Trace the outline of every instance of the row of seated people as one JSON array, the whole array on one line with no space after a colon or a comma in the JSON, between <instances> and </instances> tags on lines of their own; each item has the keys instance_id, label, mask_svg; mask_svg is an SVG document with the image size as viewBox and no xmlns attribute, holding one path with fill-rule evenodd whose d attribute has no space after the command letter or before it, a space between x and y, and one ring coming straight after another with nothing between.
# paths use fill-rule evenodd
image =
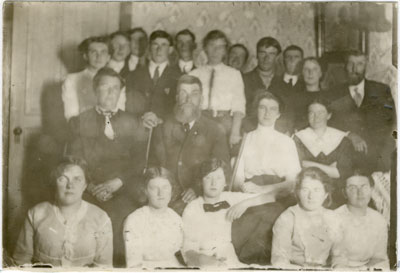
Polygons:
<instances>
[{"instance_id":1,"label":"row of seated people","mask_svg":"<svg viewBox=\"0 0 400 273\"><path fill-rule=\"evenodd\" d=\"M201 194L186 206L182 218L168 206L176 186L174 175L163 167L151 167L147 170L142 185L148 203L129 214L125 221L122 233L124 240L126 263L127 268L152 269L180 268L184 267L209 269L259 268L266 264L242 263L238 257L236 236L241 236L232 229L247 209L264 204L274 204L277 200L273 193L254 194L227 191L229 170L223 160L213 158L201 163L197 182L202 190ZM305 269L388 270L389 266L387 254L387 223L378 212L368 207L373 186L372 177L356 171L341 183L342 190L347 202L335 210L328 209L331 198L332 183L327 175L316 166L302 169L297 177L293 193L297 200L295 204L279 211L277 219L272 221L273 231L269 238L270 254L271 267L283 269ZM96 206L81 199L90 184L87 180L87 166L83 160L68 158L53 173L54 201L41 203L29 210L13 257L16 264L20 265L36 263L67 267L101 267L105 269L112 267L113 239L112 224L107 214Z\"/></svg>"},{"instance_id":2,"label":"row of seated people","mask_svg":"<svg viewBox=\"0 0 400 273\"><path fill-rule=\"evenodd\" d=\"M161 166L171 171L176 178L168 205L181 216L187 204L196 199L202 192L197 181L201 163L212 158L219 158L230 167L231 153L228 142L230 138L224 126L202 109L204 97L202 80L192 75L183 75L178 79L176 93L176 102L171 114L161 120L153 111L140 115L119 110L118 105L124 81L118 73L110 68L101 68L92 80L96 99L96 106L71 119L70 124L73 137L68 146L66 153L83 158L87 161L90 178L84 196L85 200L102 208L112 220L114 266L124 266L126 253L122 233L125 218L143 204L145 195L140 185L143 180L143 170L150 165ZM239 219L233 224L232 239L235 250L241 263L265 265L271 263L271 245L272 227L279 214L295 202L291 195L295 178L303 167L315 166L337 181L334 185L333 204L337 207L345 203L340 192L339 181L353 169L352 162L356 153L346 148L345 152L334 153L338 148L341 152L342 147L352 147L348 142L349 133L328 127L327 122L335 113L330 113L330 106L322 100L313 100L308 108L308 116L310 127L296 133L294 140L285 134L277 131L275 126L281 117L281 99L273 93L264 91L257 94L254 104L257 122L256 129L248 133L242 142L242 148L237 158L231 185L234 190L252 194L264 193L269 198L266 204L249 209L239 218L245 210L235 214ZM58 252L67 255L69 250L62 245L70 242L71 227L64 225L65 232ZM62 265L63 259L57 258ZM70 255L67 260L74 260ZM376 101L376 107L381 105Z\"/></svg>"}]
</instances>

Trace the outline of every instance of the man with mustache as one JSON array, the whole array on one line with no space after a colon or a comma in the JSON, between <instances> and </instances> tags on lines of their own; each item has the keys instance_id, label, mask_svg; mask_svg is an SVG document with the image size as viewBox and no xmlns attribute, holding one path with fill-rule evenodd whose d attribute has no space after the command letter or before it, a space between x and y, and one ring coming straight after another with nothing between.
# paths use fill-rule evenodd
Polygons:
<instances>
[{"instance_id":1,"label":"man with mustache","mask_svg":"<svg viewBox=\"0 0 400 273\"><path fill-rule=\"evenodd\" d=\"M184 75L178 80L176 102L172 115L167 118L164 123L155 129L153 141L151 161L168 169L174 173L177 179L178 185L173 185L173 191L170 206L181 215L187 203L193 200L200 194L200 190L196 182L199 165L204 161L214 157L220 158L228 164L230 159L227 138L221 125L214 121L202 115L201 111L202 95L202 84L198 78L190 75ZM157 125L157 118L152 119L148 115L144 121L146 127L153 127Z\"/></svg>"},{"instance_id":2,"label":"man with mustache","mask_svg":"<svg viewBox=\"0 0 400 273\"><path fill-rule=\"evenodd\" d=\"M382 83L369 80L365 78L366 70L368 59L366 55L358 51L351 51L347 54L345 66L348 83L335 89L336 94L331 106L333 111L331 126L338 129L349 132L348 137L352 142L356 150L355 159L355 164L360 168L367 167L371 170L378 171L386 171L390 169L390 155L394 148L394 141L392 137L392 130L395 130L395 109L393 100L389 86Z\"/></svg>"}]
</instances>

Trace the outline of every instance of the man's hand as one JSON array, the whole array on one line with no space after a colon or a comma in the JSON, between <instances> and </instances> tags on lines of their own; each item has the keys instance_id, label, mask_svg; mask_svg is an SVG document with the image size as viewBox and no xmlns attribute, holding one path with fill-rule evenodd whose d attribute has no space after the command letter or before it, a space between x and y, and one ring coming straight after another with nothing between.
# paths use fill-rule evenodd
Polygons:
<instances>
[{"instance_id":1,"label":"man's hand","mask_svg":"<svg viewBox=\"0 0 400 273\"><path fill-rule=\"evenodd\" d=\"M355 151L359 152L363 152L366 154L368 153L368 149L367 144L364 139L362 139L359 135L350 132L348 136L347 136L351 141L355 150Z\"/></svg>"},{"instance_id":2,"label":"man's hand","mask_svg":"<svg viewBox=\"0 0 400 273\"><path fill-rule=\"evenodd\" d=\"M123 185L123 183L119 178L115 178L102 183L95 186L90 190L91 194L97 198L98 200L103 202L107 201L112 198L114 192L118 191Z\"/></svg>"},{"instance_id":3,"label":"man's hand","mask_svg":"<svg viewBox=\"0 0 400 273\"><path fill-rule=\"evenodd\" d=\"M158 118L156 114L152 112L146 112L142 117L144 127L149 129L153 128L157 126L163 122L162 119Z\"/></svg>"},{"instance_id":4,"label":"man's hand","mask_svg":"<svg viewBox=\"0 0 400 273\"><path fill-rule=\"evenodd\" d=\"M241 138L240 134L237 134L231 133L229 140L229 143L231 147L234 145L238 144L240 141L242 137Z\"/></svg>"},{"instance_id":5,"label":"man's hand","mask_svg":"<svg viewBox=\"0 0 400 273\"><path fill-rule=\"evenodd\" d=\"M261 187L254 183L250 181L248 182L246 182L241 185L241 190L246 193L261 193Z\"/></svg>"},{"instance_id":6,"label":"man's hand","mask_svg":"<svg viewBox=\"0 0 400 273\"><path fill-rule=\"evenodd\" d=\"M241 203L236 204L230 208L227 212L227 218L229 221L233 221L241 217L245 211L246 211L248 207L245 203L241 202Z\"/></svg>"},{"instance_id":7,"label":"man's hand","mask_svg":"<svg viewBox=\"0 0 400 273\"><path fill-rule=\"evenodd\" d=\"M182 199L185 203L189 203L190 202L196 198L196 194L194 190L191 188L189 188L185 190L182 194Z\"/></svg>"}]
</instances>

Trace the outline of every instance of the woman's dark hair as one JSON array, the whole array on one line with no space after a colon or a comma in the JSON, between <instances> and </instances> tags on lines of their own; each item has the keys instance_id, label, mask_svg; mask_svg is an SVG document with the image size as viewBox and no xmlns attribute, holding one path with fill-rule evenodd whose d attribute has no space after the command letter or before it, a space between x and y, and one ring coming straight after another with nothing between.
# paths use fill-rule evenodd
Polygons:
<instances>
[{"instance_id":1,"label":"woman's dark hair","mask_svg":"<svg viewBox=\"0 0 400 273\"><path fill-rule=\"evenodd\" d=\"M85 160L81 158L72 156L65 156L61 161L57 167L50 173L50 180L52 185L54 185L56 180L58 179L69 166L77 166L81 168L84 173L84 174L86 182L87 184L90 179L88 175L88 166Z\"/></svg>"},{"instance_id":2,"label":"woman's dark hair","mask_svg":"<svg viewBox=\"0 0 400 273\"><path fill-rule=\"evenodd\" d=\"M228 50L230 42L229 41L229 40L225 34L225 33L219 30L213 30L209 32L208 32L206 36L203 39L203 48L205 48L210 41L220 39L224 39L226 43L226 50Z\"/></svg>"},{"instance_id":3,"label":"woman's dark hair","mask_svg":"<svg viewBox=\"0 0 400 273\"><path fill-rule=\"evenodd\" d=\"M306 177L317 180L321 182L323 186L325 191L328 195L328 196L324 202L323 206L325 207L329 207L330 206L332 202L331 195L334 189L332 182L330 178L327 174L317 167L310 167L308 168L304 168L298 175L296 179L295 191L297 197L297 193L300 189L302 185L302 183Z\"/></svg>"},{"instance_id":4,"label":"woman's dark hair","mask_svg":"<svg viewBox=\"0 0 400 273\"><path fill-rule=\"evenodd\" d=\"M270 92L265 89L260 89L256 91L256 95L253 101L252 108L253 106L253 111L250 112L253 113L255 116L257 113L256 109L257 110L261 101L264 99L268 99L276 101L278 104L280 114L281 113L285 110L285 106L281 98L278 96Z\"/></svg>"},{"instance_id":5,"label":"woman's dark hair","mask_svg":"<svg viewBox=\"0 0 400 273\"><path fill-rule=\"evenodd\" d=\"M222 160L217 158L212 158L208 160L203 162L200 166L199 171L199 175L198 175L201 192L202 192L202 181L204 177L220 168L223 170L226 182L226 186L229 183L231 174L229 166Z\"/></svg>"},{"instance_id":6,"label":"woman's dark hair","mask_svg":"<svg viewBox=\"0 0 400 273\"><path fill-rule=\"evenodd\" d=\"M175 178L172 172L171 172L165 168L158 166L156 167L151 167L147 169L144 175L144 179L140 186L139 192L141 192L140 196L138 196L139 202L140 203L144 204L148 201L145 192L149 183L152 179L159 178L163 178L169 181L170 184L172 188L172 192L174 192L174 190L177 185Z\"/></svg>"},{"instance_id":7,"label":"woman's dark hair","mask_svg":"<svg viewBox=\"0 0 400 273\"><path fill-rule=\"evenodd\" d=\"M106 36L92 36L94 37L90 37L84 40L79 44L78 49L81 54L87 54L91 43L102 43L106 45L108 49L109 53L110 53L111 50L109 42L109 38Z\"/></svg>"},{"instance_id":8,"label":"woman's dark hair","mask_svg":"<svg viewBox=\"0 0 400 273\"><path fill-rule=\"evenodd\" d=\"M332 110L330 104L331 106L330 102L321 96L319 96L315 98L312 102L307 105L307 110L311 105L316 104L318 104L323 105L326 109L328 113L332 113Z\"/></svg>"},{"instance_id":9,"label":"woman's dark hair","mask_svg":"<svg viewBox=\"0 0 400 273\"><path fill-rule=\"evenodd\" d=\"M301 71L302 71L304 66L306 62L311 61L309 62L314 62L318 64L321 70L321 77L320 82L322 81L326 73L327 69L327 63L316 57L306 57L308 58L304 58L301 63Z\"/></svg>"},{"instance_id":10,"label":"woman's dark hair","mask_svg":"<svg viewBox=\"0 0 400 273\"><path fill-rule=\"evenodd\" d=\"M121 77L121 75L111 68L107 67L104 67L100 69L99 70L96 74L93 79L93 90L95 90L95 92L102 77L107 76L118 78L121 84L121 91L125 84L125 80Z\"/></svg>"},{"instance_id":11,"label":"woman's dark hair","mask_svg":"<svg viewBox=\"0 0 400 273\"><path fill-rule=\"evenodd\" d=\"M175 180L174 175L170 171L165 168L161 167L151 167L147 169L144 176L144 187L147 187L150 180L157 178L162 178L166 179L170 182L171 186L175 184Z\"/></svg>"},{"instance_id":12,"label":"woman's dark hair","mask_svg":"<svg viewBox=\"0 0 400 273\"><path fill-rule=\"evenodd\" d=\"M343 190L346 188L348 179L349 179L356 176L365 177L367 178L371 187L372 188L373 188L375 184L373 180L369 171L361 169L362 168L355 168L350 175L348 175L341 185L341 186Z\"/></svg>"}]
</instances>

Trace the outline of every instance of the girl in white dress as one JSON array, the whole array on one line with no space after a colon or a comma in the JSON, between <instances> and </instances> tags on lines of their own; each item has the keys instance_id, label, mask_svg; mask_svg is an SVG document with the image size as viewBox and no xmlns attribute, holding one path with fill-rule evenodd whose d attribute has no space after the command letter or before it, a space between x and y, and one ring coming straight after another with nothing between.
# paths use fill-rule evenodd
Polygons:
<instances>
[{"instance_id":1,"label":"girl in white dress","mask_svg":"<svg viewBox=\"0 0 400 273\"><path fill-rule=\"evenodd\" d=\"M128 268L143 268L150 269L159 267L163 268L170 267L177 267L181 266L175 254L180 251L183 239L182 224L181 218L178 214L168 207L171 197L173 176L169 171L161 167L156 168L149 168L146 173L145 186L145 193L148 199L148 204L130 214L125 221L123 234L125 243L126 263Z\"/></svg>"}]
</instances>

